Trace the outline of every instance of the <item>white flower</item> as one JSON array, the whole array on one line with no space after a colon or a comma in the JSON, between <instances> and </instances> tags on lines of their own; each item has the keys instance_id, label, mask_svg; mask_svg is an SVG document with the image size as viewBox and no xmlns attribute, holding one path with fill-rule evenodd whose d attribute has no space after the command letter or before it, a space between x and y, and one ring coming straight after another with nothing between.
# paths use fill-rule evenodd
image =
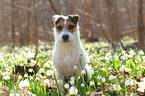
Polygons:
<instances>
[{"instance_id":1,"label":"white flower","mask_svg":"<svg viewBox=\"0 0 145 96\"><path fill-rule=\"evenodd\" d=\"M102 82L105 82L107 80L104 78L102 78Z\"/></svg>"},{"instance_id":2,"label":"white flower","mask_svg":"<svg viewBox=\"0 0 145 96\"><path fill-rule=\"evenodd\" d=\"M75 82L76 81L72 80L70 82L71 85L75 84Z\"/></svg>"},{"instance_id":3,"label":"white flower","mask_svg":"<svg viewBox=\"0 0 145 96\"><path fill-rule=\"evenodd\" d=\"M26 78L23 82L23 80L19 82L19 87L23 88L24 87L29 87L30 85L28 78L27 80Z\"/></svg>"},{"instance_id":4,"label":"white flower","mask_svg":"<svg viewBox=\"0 0 145 96\"><path fill-rule=\"evenodd\" d=\"M24 74L24 77L28 77L28 74Z\"/></svg>"},{"instance_id":5,"label":"white flower","mask_svg":"<svg viewBox=\"0 0 145 96\"><path fill-rule=\"evenodd\" d=\"M125 69L125 65L122 65L120 69L121 72L122 70L122 73Z\"/></svg>"},{"instance_id":6,"label":"white flower","mask_svg":"<svg viewBox=\"0 0 145 96\"><path fill-rule=\"evenodd\" d=\"M109 77L109 81L110 80L117 78L113 75L110 75Z\"/></svg>"},{"instance_id":7,"label":"white flower","mask_svg":"<svg viewBox=\"0 0 145 96\"><path fill-rule=\"evenodd\" d=\"M45 71L43 70L45 69L41 68L39 69L39 73L41 73Z\"/></svg>"},{"instance_id":8,"label":"white flower","mask_svg":"<svg viewBox=\"0 0 145 96\"><path fill-rule=\"evenodd\" d=\"M44 84L48 84L47 85L51 82L47 79L45 79L44 82Z\"/></svg>"},{"instance_id":9,"label":"white flower","mask_svg":"<svg viewBox=\"0 0 145 96\"><path fill-rule=\"evenodd\" d=\"M133 70L129 68L125 68L125 72L131 73L130 72Z\"/></svg>"},{"instance_id":10,"label":"white flower","mask_svg":"<svg viewBox=\"0 0 145 96\"><path fill-rule=\"evenodd\" d=\"M97 79L101 79L102 78L99 74L97 77Z\"/></svg>"},{"instance_id":11,"label":"white flower","mask_svg":"<svg viewBox=\"0 0 145 96\"><path fill-rule=\"evenodd\" d=\"M7 75L3 77L3 79L8 80L11 78L9 77L11 76Z\"/></svg>"},{"instance_id":12,"label":"white flower","mask_svg":"<svg viewBox=\"0 0 145 96\"><path fill-rule=\"evenodd\" d=\"M90 81L90 84L91 86L95 84L94 83L93 81Z\"/></svg>"},{"instance_id":13,"label":"white flower","mask_svg":"<svg viewBox=\"0 0 145 96\"><path fill-rule=\"evenodd\" d=\"M89 73L90 74L94 74L94 70L90 70Z\"/></svg>"},{"instance_id":14,"label":"white flower","mask_svg":"<svg viewBox=\"0 0 145 96\"><path fill-rule=\"evenodd\" d=\"M71 77L70 80L75 80L75 77Z\"/></svg>"},{"instance_id":15,"label":"white flower","mask_svg":"<svg viewBox=\"0 0 145 96\"><path fill-rule=\"evenodd\" d=\"M31 68L27 71L32 72L33 70Z\"/></svg>"},{"instance_id":16,"label":"white flower","mask_svg":"<svg viewBox=\"0 0 145 96\"><path fill-rule=\"evenodd\" d=\"M143 50L140 50L139 53L139 55L144 55L144 54Z\"/></svg>"},{"instance_id":17,"label":"white flower","mask_svg":"<svg viewBox=\"0 0 145 96\"><path fill-rule=\"evenodd\" d=\"M69 88L69 84L65 84L64 86L67 90Z\"/></svg>"},{"instance_id":18,"label":"white flower","mask_svg":"<svg viewBox=\"0 0 145 96\"><path fill-rule=\"evenodd\" d=\"M130 85L131 86L135 85L137 83L136 80L130 79L131 80L126 80L125 83L126 86Z\"/></svg>"},{"instance_id":19,"label":"white flower","mask_svg":"<svg viewBox=\"0 0 145 96\"><path fill-rule=\"evenodd\" d=\"M73 69L77 69L77 68L76 64L73 68Z\"/></svg>"},{"instance_id":20,"label":"white flower","mask_svg":"<svg viewBox=\"0 0 145 96\"><path fill-rule=\"evenodd\" d=\"M105 67L104 67L100 70L105 71L106 71Z\"/></svg>"},{"instance_id":21,"label":"white flower","mask_svg":"<svg viewBox=\"0 0 145 96\"><path fill-rule=\"evenodd\" d=\"M21 79L23 77L20 75L19 74L18 79Z\"/></svg>"},{"instance_id":22,"label":"white flower","mask_svg":"<svg viewBox=\"0 0 145 96\"><path fill-rule=\"evenodd\" d=\"M21 96L17 93L10 93L9 96Z\"/></svg>"},{"instance_id":23,"label":"white flower","mask_svg":"<svg viewBox=\"0 0 145 96\"><path fill-rule=\"evenodd\" d=\"M40 80L39 76L38 78L37 76L35 79L36 82L36 80Z\"/></svg>"},{"instance_id":24,"label":"white flower","mask_svg":"<svg viewBox=\"0 0 145 96\"><path fill-rule=\"evenodd\" d=\"M29 53L27 57L28 58L34 58L35 57L35 53Z\"/></svg>"},{"instance_id":25,"label":"white flower","mask_svg":"<svg viewBox=\"0 0 145 96\"><path fill-rule=\"evenodd\" d=\"M78 78L79 81L80 77L80 75Z\"/></svg>"},{"instance_id":26,"label":"white flower","mask_svg":"<svg viewBox=\"0 0 145 96\"><path fill-rule=\"evenodd\" d=\"M114 90L119 91L121 90L121 87L119 85L115 84L114 83L113 88Z\"/></svg>"},{"instance_id":27,"label":"white flower","mask_svg":"<svg viewBox=\"0 0 145 96\"><path fill-rule=\"evenodd\" d=\"M77 95L78 94L78 90L75 86L71 86L69 90L69 95Z\"/></svg>"},{"instance_id":28,"label":"white flower","mask_svg":"<svg viewBox=\"0 0 145 96\"><path fill-rule=\"evenodd\" d=\"M135 55L136 53L135 54L134 50L130 50L131 55Z\"/></svg>"},{"instance_id":29,"label":"white flower","mask_svg":"<svg viewBox=\"0 0 145 96\"><path fill-rule=\"evenodd\" d=\"M11 67L16 67L13 65L11 65Z\"/></svg>"},{"instance_id":30,"label":"white flower","mask_svg":"<svg viewBox=\"0 0 145 96\"><path fill-rule=\"evenodd\" d=\"M49 70L45 73L49 76L50 75L53 75L53 71L52 70Z\"/></svg>"},{"instance_id":31,"label":"white flower","mask_svg":"<svg viewBox=\"0 0 145 96\"><path fill-rule=\"evenodd\" d=\"M141 58L145 60L145 56L141 56L143 57Z\"/></svg>"},{"instance_id":32,"label":"white flower","mask_svg":"<svg viewBox=\"0 0 145 96\"><path fill-rule=\"evenodd\" d=\"M51 67L50 64L46 63L45 62L44 67L50 68Z\"/></svg>"},{"instance_id":33,"label":"white flower","mask_svg":"<svg viewBox=\"0 0 145 96\"><path fill-rule=\"evenodd\" d=\"M24 66L23 62L22 64L21 62L20 66Z\"/></svg>"},{"instance_id":34,"label":"white flower","mask_svg":"<svg viewBox=\"0 0 145 96\"><path fill-rule=\"evenodd\" d=\"M87 71L83 70L82 69L81 74L86 74L86 72Z\"/></svg>"},{"instance_id":35,"label":"white flower","mask_svg":"<svg viewBox=\"0 0 145 96\"><path fill-rule=\"evenodd\" d=\"M58 85L59 84L62 84L64 82L61 80L57 80Z\"/></svg>"},{"instance_id":36,"label":"white flower","mask_svg":"<svg viewBox=\"0 0 145 96\"><path fill-rule=\"evenodd\" d=\"M85 86L82 82L81 85L81 87L84 87Z\"/></svg>"}]
</instances>

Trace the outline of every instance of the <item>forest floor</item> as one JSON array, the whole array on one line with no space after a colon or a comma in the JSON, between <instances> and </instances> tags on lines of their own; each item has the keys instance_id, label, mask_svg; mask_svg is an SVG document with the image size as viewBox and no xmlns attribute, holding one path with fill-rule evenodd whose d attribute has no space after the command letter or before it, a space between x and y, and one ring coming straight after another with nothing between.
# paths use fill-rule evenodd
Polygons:
<instances>
[{"instance_id":1,"label":"forest floor","mask_svg":"<svg viewBox=\"0 0 145 96\"><path fill-rule=\"evenodd\" d=\"M55 74L55 70L52 63L52 51L54 47L54 43L39 43L39 52L37 58L34 60L33 58L35 54L35 45L29 46L15 47L15 53L12 48L8 46L1 46L0 49L0 94L3 96L7 95L12 96L26 95L29 96L58 96L56 95L64 96L68 96L72 95L77 96L100 96L104 95L111 96L128 96L145 95L144 88L145 90L145 55L142 50L138 49L136 45L134 47L135 41L132 39L123 39L122 41L125 48L122 48L122 45L120 44L114 49L111 48L107 42L103 41L91 43L86 42L82 41L83 42L83 46L88 54L88 59L87 70L83 68L79 77L72 76L68 82L62 82L61 80L57 80ZM76 65L73 69L79 70ZM58 86L63 83L63 89L62 86Z\"/></svg>"}]
</instances>

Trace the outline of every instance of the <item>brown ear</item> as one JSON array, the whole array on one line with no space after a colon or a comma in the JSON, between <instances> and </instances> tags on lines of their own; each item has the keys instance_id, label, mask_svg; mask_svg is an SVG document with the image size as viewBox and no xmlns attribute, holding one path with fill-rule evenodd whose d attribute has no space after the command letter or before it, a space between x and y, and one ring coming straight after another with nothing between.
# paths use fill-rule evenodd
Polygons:
<instances>
[{"instance_id":1,"label":"brown ear","mask_svg":"<svg viewBox=\"0 0 145 96\"><path fill-rule=\"evenodd\" d=\"M68 15L68 17L72 19L72 21L76 24L77 23L79 19L79 15Z\"/></svg>"}]
</instances>

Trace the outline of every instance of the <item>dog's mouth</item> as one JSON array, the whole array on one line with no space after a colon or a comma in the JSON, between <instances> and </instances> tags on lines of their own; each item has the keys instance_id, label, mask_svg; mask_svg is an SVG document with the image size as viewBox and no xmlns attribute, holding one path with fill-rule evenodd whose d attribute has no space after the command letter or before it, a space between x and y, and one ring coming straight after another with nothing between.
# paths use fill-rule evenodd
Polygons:
<instances>
[{"instance_id":1,"label":"dog's mouth","mask_svg":"<svg viewBox=\"0 0 145 96\"><path fill-rule=\"evenodd\" d=\"M70 40L63 40L63 42L68 42Z\"/></svg>"}]
</instances>

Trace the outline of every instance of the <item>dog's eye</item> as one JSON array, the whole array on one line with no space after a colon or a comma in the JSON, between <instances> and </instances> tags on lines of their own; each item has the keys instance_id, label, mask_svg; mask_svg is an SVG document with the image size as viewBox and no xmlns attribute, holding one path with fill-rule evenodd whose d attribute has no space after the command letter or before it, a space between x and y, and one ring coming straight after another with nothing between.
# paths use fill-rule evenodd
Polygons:
<instances>
[{"instance_id":1,"label":"dog's eye","mask_svg":"<svg viewBox=\"0 0 145 96\"><path fill-rule=\"evenodd\" d=\"M60 26L57 27L58 30L62 30L62 27Z\"/></svg>"},{"instance_id":2,"label":"dog's eye","mask_svg":"<svg viewBox=\"0 0 145 96\"><path fill-rule=\"evenodd\" d=\"M72 29L76 26L71 25L69 25L69 29Z\"/></svg>"}]
</instances>

